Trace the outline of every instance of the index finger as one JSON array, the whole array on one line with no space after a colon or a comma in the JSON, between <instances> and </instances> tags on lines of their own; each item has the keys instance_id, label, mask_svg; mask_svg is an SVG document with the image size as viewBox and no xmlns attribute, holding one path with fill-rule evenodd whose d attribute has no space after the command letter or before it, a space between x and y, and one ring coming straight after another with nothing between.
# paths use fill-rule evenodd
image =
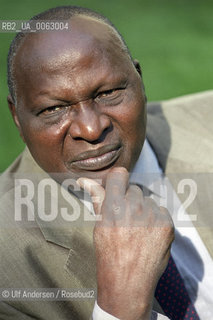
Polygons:
<instances>
[{"instance_id":1,"label":"index finger","mask_svg":"<svg viewBox=\"0 0 213 320\"><path fill-rule=\"evenodd\" d=\"M105 199L106 201L110 198L114 198L117 196L123 197L125 196L128 185L129 179L129 174L125 167L114 167L109 173L107 177L105 191L106 189L106 195Z\"/></svg>"},{"instance_id":2,"label":"index finger","mask_svg":"<svg viewBox=\"0 0 213 320\"><path fill-rule=\"evenodd\" d=\"M123 218L125 214L125 198L127 187L128 187L129 175L128 171L124 168L123 167L119 167L111 170L107 177L106 183L105 194L105 198L103 204L103 209L102 211L103 215L103 219L112 220L110 221L114 223L113 224L117 221L123 220Z\"/></svg>"}]
</instances>

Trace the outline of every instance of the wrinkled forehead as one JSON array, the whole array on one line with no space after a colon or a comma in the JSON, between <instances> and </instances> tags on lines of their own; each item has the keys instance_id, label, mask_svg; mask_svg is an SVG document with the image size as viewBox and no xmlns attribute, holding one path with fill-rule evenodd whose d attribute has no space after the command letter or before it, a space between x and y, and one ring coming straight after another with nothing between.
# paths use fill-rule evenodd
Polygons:
<instances>
[{"instance_id":1,"label":"wrinkled forehead","mask_svg":"<svg viewBox=\"0 0 213 320\"><path fill-rule=\"evenodd\" d=\"M108 55L117 57L123 55L123 43L113 28L102 21L90 17L82 16L77 16L72 18L69 23L69 31L64 31L30 34L26 36L15 59L15 72L17 75L25 70L33 70L35 68L44 68L49 70L54 69L54 71L61 67L61 64L72 60L76 61L76 58L84 56L85 53L92 53L93 56L99 55ZM83 62L81 59L81 65Z\"/></svg>"}]
</instances>

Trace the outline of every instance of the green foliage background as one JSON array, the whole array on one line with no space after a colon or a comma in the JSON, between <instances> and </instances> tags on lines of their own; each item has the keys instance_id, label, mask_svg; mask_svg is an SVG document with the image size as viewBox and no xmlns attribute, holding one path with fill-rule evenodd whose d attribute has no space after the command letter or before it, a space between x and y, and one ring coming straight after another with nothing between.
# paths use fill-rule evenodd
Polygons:
<instances>
[{"instance_id":1,"label":"green foliage background","mask_svg":"<svg viewBox=\"0 0 213 320\"><path fill-rule=\"evenodd\" d=\"M96 10L109 17L122 33L134 57L138 59L142 66L147 95L149 100L155 100L164 99L195 92L212 89L213 77L212 67L213 63L213 0L134 0L129 1L123 0L78 0L74 1L70 0L61 1L57 0L0 0L0 20L27 20L32 16L46 9L60 5L78 5L88 7ZM6 78L6 58L9 46L14 34L8 33L0 33L0 171L2 172L20 152L24 146L13 123L7 107L6 97L8 93Z\"/></svg>"}]
</instances>

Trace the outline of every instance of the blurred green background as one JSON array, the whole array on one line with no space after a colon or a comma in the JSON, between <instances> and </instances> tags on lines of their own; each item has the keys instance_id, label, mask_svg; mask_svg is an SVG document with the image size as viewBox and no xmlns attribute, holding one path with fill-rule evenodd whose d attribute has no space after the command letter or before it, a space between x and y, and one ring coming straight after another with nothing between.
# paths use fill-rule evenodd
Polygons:
<instances>
[{"instance_id":1,"label":"blurred green background","mask_svg":"<svg viewBox=\"0 0 213 320\"><path fill-rule=\"evenodd\" d=\"M149 101L169 98L195 92L212 89L213 77L212 67L213 61L213 0L132 0L127 1L123 0L78 0L74 1L70 0L61 1L57 0L0 0L0 20L8 20L12 19L21 20L27 20L32 16L46 9L60 5L78 5L88 7L96 10L109 17L122 33L134 57L138 59L142 66L146 90ZM0 33L0 140L0 173L4 170L22 150L24 146L13 123L7 107L6 98L7 94L6 69L6 57L10 42L14 35L10 33Z\"/></svg>"}]
</instances>

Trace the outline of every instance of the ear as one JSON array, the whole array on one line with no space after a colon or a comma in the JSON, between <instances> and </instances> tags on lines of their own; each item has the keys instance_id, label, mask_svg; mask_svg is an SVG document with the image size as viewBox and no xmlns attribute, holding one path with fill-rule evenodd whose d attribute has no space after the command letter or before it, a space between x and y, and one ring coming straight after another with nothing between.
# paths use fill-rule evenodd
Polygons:
<instances>
[{"instance_id":1,"label":"ear","mask_svg":"<svg viewBox=\"0 0 213 320\"><path fill-rule=\"evenodd\" d=\"M133 61L135 67L141 78L142 82L142 87L144 92L145 98L145 102L147 102L147 97L145 93L145 88L143 80L141 67L139 61L135 59Z\"/></svg>"},{"instance_id":2,"label":"ear","mask_svg":"<svg viewBox=\"0 0 213 320\"><path fill-rule=\"evenodd\" d=\"M138 60L134 59L133 62L133 63L137 71L142 78L142 72L140 64Z\"/></svg>"},{"instance_id":3,"label":"ear","mask_svg":"<svg viewBox=\"0 0 213 320\"><path fill-rule=\"evenodd\" d=\"M23 141L25 142L25 141L22 131L19 121L17 114L17 109L13 100L11 96L12 95L8 95L7 100L9 109L13 118L15 124L18 129L20 135Z\"/></svg>"}]
</instances>

